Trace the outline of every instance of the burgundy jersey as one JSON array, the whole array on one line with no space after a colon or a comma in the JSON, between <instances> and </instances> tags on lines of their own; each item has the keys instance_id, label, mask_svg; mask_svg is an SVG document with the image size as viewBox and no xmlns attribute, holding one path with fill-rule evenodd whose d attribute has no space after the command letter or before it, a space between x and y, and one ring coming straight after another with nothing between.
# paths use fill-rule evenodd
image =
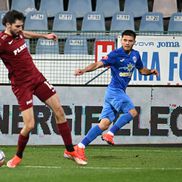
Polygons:
<instances>
[{"instance_id":1,"label":"burgundy jersey","mask_svg":"<svg viewBox=\"0 0 182 182\"><path fill-rule=\"evenodd\" d=\"M37 77L41 74L38 70L34 64L31 56L26 45L24 38L23 33L19 34L18 38L17 36L16 38L1 31L0 36L0 57L8 70L9 74L9 78L13 84L17 85L21 85L25 83L29 82Z\"/></svg>"}]
</instances>

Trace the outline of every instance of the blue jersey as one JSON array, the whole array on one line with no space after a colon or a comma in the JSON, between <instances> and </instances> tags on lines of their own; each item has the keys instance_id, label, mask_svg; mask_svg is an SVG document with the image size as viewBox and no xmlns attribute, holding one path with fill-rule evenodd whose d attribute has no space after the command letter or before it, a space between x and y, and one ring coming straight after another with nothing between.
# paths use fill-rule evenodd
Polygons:
<instances>
[{"instance_id":1,"label":"blue jersey","mask_svg":"<svg viewBox=\"0 0 182 182\"><path fill-rule=\"evenodd\" d=\"M116 49L109 53L107 57L102 59L101 61L102 61L105 67L110 66L111 70L111 75L112 77L109 87L115 88L119 88L125 90L129 83L131 79L133 72L135 68L140 69L144 68L143 67L143 64L141 60L141 58L139 52L133 49L131 50L130 54L128 54L122 49L124 48L118 48L120 49Z\"/></svg>"}]
</instances>

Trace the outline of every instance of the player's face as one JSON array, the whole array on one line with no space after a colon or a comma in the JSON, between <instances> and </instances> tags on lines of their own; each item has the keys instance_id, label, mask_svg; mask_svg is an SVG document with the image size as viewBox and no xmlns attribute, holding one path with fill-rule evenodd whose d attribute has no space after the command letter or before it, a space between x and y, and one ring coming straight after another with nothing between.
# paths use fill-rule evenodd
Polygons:
<instances>
[{"instance_id":1,"label":"player's face","mask_svg":"<svg viewBox=\"0 0 182 182\"><path fill-rule=\"evenodd\" d=\"M11 34L15 37L19 35L19 34L23 29L23 21L19 20L16 20L15 23L9 25L9 30Z\"/></svg>"},{"instance_id":2,"label":"player's face","mask_svg":"<svg viewBox=\"0 0 182 182\"><path fill-rule=\"evenodd\" d=\"M124 51L129 52L130 52L132 48L135 43L135 41L134 37L128 35L124 35L122 38L121 43L124 50Z\"/></svg>"}]
</instances>

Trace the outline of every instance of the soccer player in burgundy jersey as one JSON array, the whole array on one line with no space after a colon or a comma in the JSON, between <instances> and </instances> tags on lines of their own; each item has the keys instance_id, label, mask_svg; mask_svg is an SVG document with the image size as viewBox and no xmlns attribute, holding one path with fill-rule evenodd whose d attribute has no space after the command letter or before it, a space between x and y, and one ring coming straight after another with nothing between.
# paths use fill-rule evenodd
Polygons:
<instances>
[{"instance_id":1,"label":"soccer player in burgundy jersey","mask_svg":"<svg viewBox=\"0 0 182 182\"><path fill-rule=\"evenodd\" d=\"M14 10L7 12L3 18L2 22L6 29L0 33L0 57L8 70L8 74L11 84L13 92L17 98L20 109L21 110L24 123L24 125L19 135L16 155L6 163L9 168L15 168L22 160L24 150L29 139L29 135L30 131L34 128L35 120L34 122L33 103L33 95L37 96L39 99L50 107L54 113L57 126L59 132L63 139L66 149L64 152L64 157L75 160L76 164L85 165L88 163L82 159L74 149L72 142L71 134L70 129L66 120L65 115L58 96L54 88L46 79L38 69L37 69L27 48L24 38L40 38L51 39L57 41L57 37L54 33L46 34L41 34L27 31L23 31L24 15L20 12Z\"/></svg>"}]
</instances>

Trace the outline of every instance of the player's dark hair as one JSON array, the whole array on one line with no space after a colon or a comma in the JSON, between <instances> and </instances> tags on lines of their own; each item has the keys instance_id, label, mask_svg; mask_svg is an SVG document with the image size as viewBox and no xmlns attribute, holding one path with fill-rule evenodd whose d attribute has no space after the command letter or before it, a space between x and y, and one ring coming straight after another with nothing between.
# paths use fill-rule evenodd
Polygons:
<instances>
[{"instance_id":1,"label":"player's dark hair","mask_svg":"<svg viewBox=\"0 0 182 182\"><path fill-rule=\"evenodd\" d=\"M6 25L6 23L10 23L11 24L15 23L16 20L20 20L24 22L25 17L24 17L23 13L20 12L15 10L10 10L12 11L8 11L4 16L2 20L2 23L5 27Z\"/></svg>"},{"instance_id":2,"label":"player's dark hair","mask_svg":"<svg viewBox=\"0 0 182 182\"><path fill-rule=\"evenodd\" d=\"M132 30L126 30L122 32L122 38L125 34L126 35L134 37L135 40L136 37L136 33Z\"/></svg>"}]
</instances>

